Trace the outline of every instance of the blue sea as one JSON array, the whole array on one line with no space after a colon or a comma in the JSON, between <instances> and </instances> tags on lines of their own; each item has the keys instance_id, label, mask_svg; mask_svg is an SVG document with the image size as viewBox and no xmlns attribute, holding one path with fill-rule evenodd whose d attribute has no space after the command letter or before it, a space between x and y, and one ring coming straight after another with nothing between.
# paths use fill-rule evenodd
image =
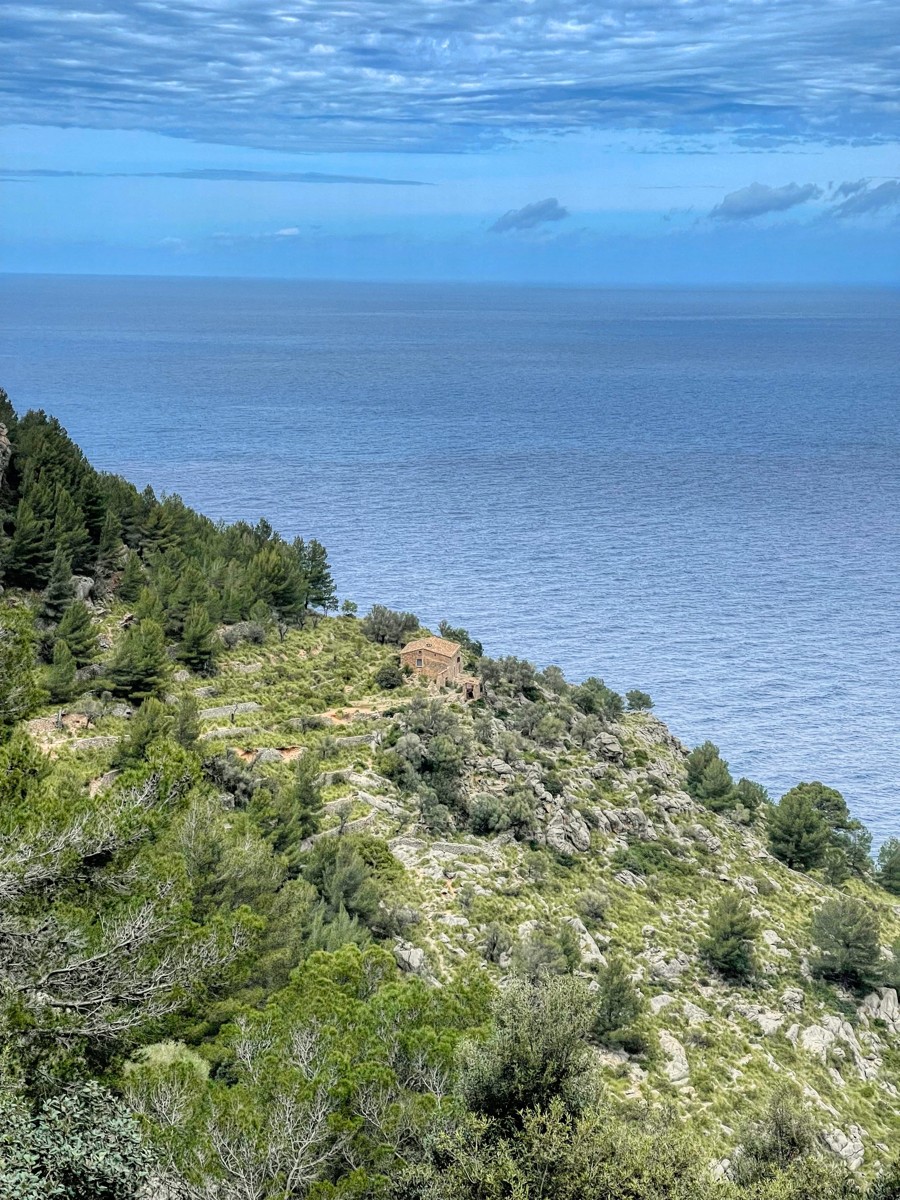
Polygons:
<instances>
[{"instance_id":1,"label":"blue sea","mask_svg":"<svg viewBox=\"0 0 900 1200\"><path fill-rule=\"evenodd\" d=\"M19 408L40 406L57 415L97 465L183 499L218 519L267 517L286 535L315 535L329 548L341 597L411 609L432 626L443 617L482 638L488 652L559 664L572 680L597 673L614 687L648 689L659 713L686 743L715 739L735 772L761 780L776 797L797 780L816 778L838 787L879 839L900 832L900 291L643 291L205 280L6 277L0 279L0 381Z\"/></svg>"}]
</instances>

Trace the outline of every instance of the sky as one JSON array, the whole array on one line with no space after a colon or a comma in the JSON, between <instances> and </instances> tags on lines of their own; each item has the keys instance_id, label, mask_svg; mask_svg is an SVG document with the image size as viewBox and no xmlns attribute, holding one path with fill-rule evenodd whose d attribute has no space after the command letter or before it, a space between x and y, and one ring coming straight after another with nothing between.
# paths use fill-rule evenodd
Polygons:
<instances>
[{"instance_id":1,"label":"sky","mask_svg":"<svg viewBox=\"0 0 900 1200\"><path fill-rule=\"evenodd\" d=\"M896 284L900 276L900 9L893 0L279 0L8 0L4 6L0 170L0 271L537 282L581 285Z\"/></svg>"}]
</instances>

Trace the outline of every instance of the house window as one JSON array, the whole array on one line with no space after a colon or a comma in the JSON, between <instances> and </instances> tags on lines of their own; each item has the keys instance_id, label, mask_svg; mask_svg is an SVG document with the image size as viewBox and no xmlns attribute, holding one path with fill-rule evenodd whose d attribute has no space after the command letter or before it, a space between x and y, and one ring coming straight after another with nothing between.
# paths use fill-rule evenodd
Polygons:
<instances>
[{"instance_id":1,"label":"house window","mask_svg":"<svg viewBox=\"0 0 900 1200\"><path fill-rule=\"evenodd\" d=\"M423 660L421 656L416 657L416 665L419 667L423 666Z\"/></svg>"}]
</instances>

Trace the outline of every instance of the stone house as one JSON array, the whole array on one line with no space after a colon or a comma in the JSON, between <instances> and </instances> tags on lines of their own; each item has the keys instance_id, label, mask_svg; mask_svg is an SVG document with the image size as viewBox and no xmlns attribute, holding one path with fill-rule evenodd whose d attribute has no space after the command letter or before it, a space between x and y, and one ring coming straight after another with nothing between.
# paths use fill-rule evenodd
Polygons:
<instances>
[{"instance_id":1,"label":"stone house","mask_svg":"<svg viewBox=\"0 0 900 1200\"><path fill-rule=\"evenodd\" d=\"M466 700L480 699L481 694L480 681L474 677L466 675L463 670L461 646L455 642L438 637L431 636L414 640L406 644L400 652L401 664L416 673L434 681L439 686L459 687Z\"/></svg>"}]
</instances>

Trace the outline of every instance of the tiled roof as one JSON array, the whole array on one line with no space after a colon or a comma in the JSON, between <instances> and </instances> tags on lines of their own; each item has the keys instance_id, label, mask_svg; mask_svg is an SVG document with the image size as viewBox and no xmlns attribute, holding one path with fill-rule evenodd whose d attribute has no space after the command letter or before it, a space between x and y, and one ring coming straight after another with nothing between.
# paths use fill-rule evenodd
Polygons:
<instances>
[{"instance_id":1,"label":"tiled roof","mask_svg":"<svg viewBox=\"0 0 900 1200\"><path fill-rule=\"evenodd\" d=\"M442 657L452 658L460 652L460 644L438 637L428 637L409 642L402 648L402 652L427 650Z\"/></svg>"}]
</instances>

